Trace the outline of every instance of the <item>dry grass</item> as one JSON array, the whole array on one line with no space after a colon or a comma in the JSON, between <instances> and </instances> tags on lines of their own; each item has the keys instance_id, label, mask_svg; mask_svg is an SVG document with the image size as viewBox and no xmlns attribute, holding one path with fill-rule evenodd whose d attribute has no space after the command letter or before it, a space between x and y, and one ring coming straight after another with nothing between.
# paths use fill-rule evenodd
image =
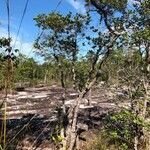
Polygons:
<instances>
[{"instance_id":1,"label":"dry grass","mask_svg":"<svg viewBox=\"0 0 150 150\"><path fill-rule=\"evenodd\" d=\"M119 150L116 145L112 144L110 144L108 140L103 134L104 133L93 134L95 133L91 134L90 133L89 137L84 145L81 149L84 150Z\"/></svg>"}]
</instances>

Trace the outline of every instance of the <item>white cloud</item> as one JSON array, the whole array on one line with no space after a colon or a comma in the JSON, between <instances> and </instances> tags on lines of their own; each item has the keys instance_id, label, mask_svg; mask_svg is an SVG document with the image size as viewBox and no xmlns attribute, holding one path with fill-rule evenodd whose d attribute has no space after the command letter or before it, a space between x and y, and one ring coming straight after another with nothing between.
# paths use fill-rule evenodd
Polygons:
<instances>
[{"instance_id":1,"label":"white cloud","mask_svg":"<svg viewBox=\"0 0 150 150\"><path fill-rule=\"evenodd\" d=\"M71 5L73 5L71 6L75 8L73 9L75 9L79 12L83 14L87 13L86 12L85 6L83 2L80 1L82 0L67 0L67 2Z\"/></svg>"}]
</instances>

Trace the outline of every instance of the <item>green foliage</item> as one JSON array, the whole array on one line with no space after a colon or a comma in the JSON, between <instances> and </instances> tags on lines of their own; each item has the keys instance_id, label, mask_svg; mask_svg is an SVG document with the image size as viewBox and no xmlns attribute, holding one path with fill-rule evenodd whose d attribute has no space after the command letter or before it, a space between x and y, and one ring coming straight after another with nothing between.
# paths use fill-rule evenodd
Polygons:
<instances>
[{"instance_id":1,"label":"green foliage","mask_svg":"<svg viewBox=\"0 0 150 150\"><path fill-rule=\"evenodd\" d=\"M103 5L108 5L108 6L117 10L122 11L126 8L127 2L127 0L121 0L123 1L117 0L112 0L114 1L110 0L101 0Z\"/></svg>"},{"instance_id":2,"label":"green foliage","mask_svg":"<svg viewBox=\"0 0 150 150\"><path fill-rule=\"evenodd\" d=\"M3 37L1 38L0 39L0 48L5 47L9 45L9 40L11 40Z\"/></svg>"},{"instance_id":3,"label":"green foliage","mask_svg":"<svg viewBox=\"0 0 150 150\"><path fill-rule=\"evenodd\" d=\"M118 71L123 68L121 67L124 65L125 59L125 54L122 49L114 49L114 50L110 55L107 61L103 66L102 69L104 73L105 76L104 80L105 79L104 81L106 81L111 84L118 84L119 80L119 76Z\"/></svg>"},{"instance_id":4,"label":"green foliage","mask_svg":"<svg viewBox=\"0 0 150 150\"><path fill-rule=\"evenodd\" d=\"M129 8L129 4L127 0L85 0L87 4L95 8L96 12L99 14L98 21L99 26L92 25L97 21L93 22L88 12L86 15L77 14L73 15L71 12L65 15L55 12L47 14L41 14L34 18L37 27L43 30L43 34L36 39L34 46L36 48L36 52L46 59L44 64L39 64L32 58L28 58L20 54L16 60L15 53L19 50L14 50L14 53L11 53L12 49L9 45L11 40L4 37L0 38L0 48L5 50L4 54L0 54L0 86L4 84L4 80L6 67L5 59L11 58L16 66L15 83L22 83L29 82L30 86L35 85L41 82L43 83L47 83L52 81L61 82L67 87L74 82L80 91L85 88L86 83L93 80L97 72L100 72L99 79L122 87L127 87L127 94L129 99L135 108L139 105L138 111L133 108L130 110L123 110L115 114L109 114L106 119L105 132L106 135L103 142L102 136L96 142L93 149L107 149L114 142L114 150L118 145L119 149L132 149L134 144L133 140L135 136L141 137L142 133L142 129L148 129L149 125L140 116L140 109L142 110L144 105L143 104L146 96L146 91L143 85L143 80L149 83L149 74L147 71L147 66L150 62L149 58L150 32L149 18L150 12L150 1L148 0L137 1ZM60 142L64 139L59 135L60 129L56 128L55 134L50 136L54 142ZM78 56L79 54L83 55L85 49L87 53L84 59ZM108 56L105 62L100 66L104 56ZM74 78L75 73L75 81L72 81ZM107 30L103 32L103 28Z\"/></svg>"},{"instance_id":5,"label":"green foliage","mask_svg":"<svg viewBox=\"0 0 150 150\"><path fill-rule=\"evenodd\" d=\"M52 13L47 15L45 14L38 15L36 18L33 19L35 20L37 24L35 24L39 27L42 27L44 29L48 29L50 28L56 32L60 32L68 25L69 21L69 16L64 17L64 16L58 13Z\"/></svg>"},{"instance_id":6,"label":"green foliage","mask_svg":"<svg viewBox=\"0 0 150 150\"><path fill-rule=\"evenodd\" d=\"M79 38L84 38L86 39L84 32L90 21L89 19L90 19L89 15L85 15L85 16L80 14L72 15L72 13L68 13L67 15L62 15L58 13L51 13L47 15L44 15L44 17L41 17L41 15L37 16L35 20L37 22L37 26L40 28L46 29L44 36L43 36L39 39L37 39L34 45L37 53L45 57L46 60L51 61L53 60L56 66L56 71L59 76L59 78L63 87L64 87L64 84L71 83L73 83L71 78L73 78L73 74L72 70L74 69L77 74L76 77L77 86L83 87L84 80L83 72L81 73L82 72L79 73L78 69L83 68L83 66L79 66L79 64L84 64L76 61L78 61L78 53L80 50L80 46L82 42ZM61 26L61 22L65 24ZM79 79L79 77L83 77L82 79ZM81 83L81 85L78 84ZM70 79L68 80L65 79Z\"/></svg>"},{"instance_id":7,"label":"green foliage","mask_svg":"<svg viewBox=\"0 0 150 150\"><path fill-rule=\"evenodd\" d=\"M25 56L20 54L17 59L17 67L15 71L15 83L16 83L23 86L27 84L29 86L34 86L40 83L46 84L50 84L53 82L57 82L57 84L60 79L60 75L59 66L55 61L47 62L46 62L42 64L38 64L33 58L28 58ZM69 83L68 79L70 79L70 72L69 67L70 63L62 58L60 58L60 61L63 63L61 64L64 72L65 80L66 84L69 85Z\"/></svg>"},{"instance_id":8,"label":"green foliage","mask_svg":"<svg viewBox=\"0 0 150 150\"><path fill-rule=\"evenodd\" d=\"M60 134L61 126L59 125L55 127L53 134L50 135L50 138L57 144L59 143L63 140L63 136L62 138Z\"/></svg>"},{"instance_id":9,"label":"green foliage","mask_svg":"<svg viewBox=\"0 0 150 150\"><path fill-rule=\"evenodd\" d=\"M114 143L110 144L108 138L108 136L107 138L103 132L102 130L101 132L99 132L93 139L89 139L91 140L87 142L84 148L86 150L118 150L118 145L112 144Z\"/></svg>"},{"instance_id":10,"label":"green foliage","mask_svg":"<svg viewBox=\"0 0 150 150\"><path fill-rule=\"evenodd\" d=\"M86 83L89 71L89 66L90 66L88 61L86 60L81 60L77 62L76 65L76 81L78 85L80 91L84 88Z\"/></svg>"},{"instance_id":11,"label":"green foliage","mask_svg":"<svg viewBox=\"0 0 150 150\"><path fill-rule=\"evenodd\" d=\"M0 144L0 150L3 150L2 146Z\"/></svg>"},{"instance_id":12,"label":"green foliage","mask_svg":"<svg viewBox=\"0 0 150 150\"><path fill-rule=\"evenodd\" d=\"M118 0L99 0L98 2L100 3L98 4L102 6L100 7L107 7L107 9L111 9L112 12L112 10L117 11L115 10L119 11L123 11L127 6L127 2L129 1L125 0L120 1ZM94 1L96 0L85 0L89 6L90 2Z\"/></svg>"},{"instance_id":13,"label":"green foliage","mask_svg":"<svg viewBox=\"0 0 150 150\"><path fill-rule=\"evenodd\" d=\"M113 142L116 143L118 146L119 144L120 149L127 149L125 150L132 149L134 146L134 138L135 136L139 137L143 134L142 131L143 127L147 127L147 129L149 125L145 123L145 121L141 118L135 114L128 110L121 110L121 111L115 114L110 114L106 117L105 124L105 131L107 135L108 136L110 141L108 142L113 143Z\"/></svg>"},{"instance_id":14,"label":"green foliage","mask_svg":"<svg viewBox=\"0 0 150 150\"><path fill-rule=\"evenodd\" d=\"M59 135L54 135L56 136L52 135L51 134L51 138L54 142L58 143L62 141L64 139Z\"/></svg>"},{"instance_id":15,"label":"green foliage","mask_svg":"<svg viewBox=\"0 0 150 150\"><path fill-rule=\"evenodd\" d=\"M18 57L18 61L21 63L19 63L17 68L16 71L16 81L23 82L31 81L29 82L32 84L31 82L34 82L34 80L37 76L38 65L36 63L32 58L26 58L25 56L21 55Z\"/></svg>"}]
</instances>

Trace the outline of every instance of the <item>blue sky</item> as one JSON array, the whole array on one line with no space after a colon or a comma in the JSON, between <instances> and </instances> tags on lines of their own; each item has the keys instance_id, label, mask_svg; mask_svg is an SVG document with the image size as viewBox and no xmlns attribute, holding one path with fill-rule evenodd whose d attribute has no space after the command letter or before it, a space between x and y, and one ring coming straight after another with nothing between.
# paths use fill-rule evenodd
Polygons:
<instances>
[{"instance_id":1,"label":"blue sky","mask_svg":"<svg viewBox=\"0 0 150 150\"><path fill-rule=\"evenodd\" d=\"M16 48L20 49L21 52L29 57L33 57L37 60L41 61L41 58L35 55L31 51L33 43L37 36L38 30L33 19L35 17L39 14L44 13L48 13L54 10L60 1L61 0L29 0L29 2L26 14L23 21L19 35L19 36L16 43ZM10 0L10 9L11 25L10 23L11 31L11 35L12 39L16 39L16 33L18 29L22 14L25 6L26 0ZM63 14L67 14L70 11L74 13L78 12L83 14L85 13L84 0L63 0L57 9L57 11L58 11ZM0 0L0 36L7 36L7 12L6 7L5 0ZM94 14L91 16L96 24L96 18L98 18L98 16ZM128 0L129 4L133 4L134 0ZM15 40L11 42L13 46L13 43ZM105 32L105 29L101 29L104 30Z\"/></svg>"},{"instance_id":2,"label":"blue sky","mask_svg":"<svg viewBox=\"0 0 150 150\"><path fill-rule=\"evenodd\" d=\"M54 10L59 2L61 0L29 0L27 11L22 24L18 39L17 38L16 48L17 48L21 49L22 53L27 55L28 56L33 56L33 53L30 53L30 51L32 47L32 45L37 35L38 29L35 25L35 23L33 19L35 17L39 14L42 13L48 13ZM16 37L16 32L18 29L23 10L25 6L26 0L10 0L10 14L11 22L10 26L11 30L11 35L14 40ZM85 13L85 9L82 0L76 0L78 1L70 0L63 0L57 9L57 11L58 11L64 14L68 13L70 11L74 13L78 12L83 13ZM6 7L5 0L0 0L0 26L0 36L7 36L7 12Z\"/></svg>"}]
</instances>

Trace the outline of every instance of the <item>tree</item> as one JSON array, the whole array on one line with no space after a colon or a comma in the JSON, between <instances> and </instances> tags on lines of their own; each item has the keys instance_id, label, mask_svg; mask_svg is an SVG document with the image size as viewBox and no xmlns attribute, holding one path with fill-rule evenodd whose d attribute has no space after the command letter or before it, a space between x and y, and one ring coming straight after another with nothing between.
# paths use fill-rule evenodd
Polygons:
<instances>
[{"instance_id":1,"label":"tree","mask_svg":"<svg viewBox=\"0 0 150 150\"><path fill-rule=\"evenodd\" d=\"M36 18L35 19L37 23L37 25L45 30L46 30L50 31L51 35L50 35L48 31L45 36L40 39L37 39L37 40L34 47L41 51L39 53L43 55L44 53L45 58L53 58L59 68L61 85L64 90L64 93L62 97L63 103L64 103L65 97L66 86L65 79L67 74L65 73L70 73L70 71L66 68L70 68L71 71L72 69L72 74L73 84L75 89L77 88L75 79L76 81L75 63L77 59L77 55L79 50L78 46L79 42L79 37L81 37L81 33L84 26L85 26L86 16L81 16L83 15L78 14L74 16L73 17L71 13L67 14L69 15L63 16L57 13L52 13L48 15L40 15ZM65 105L64 106L63 119L67 115ZM41 52L42 49L42 53Z\"/></svg>"},{"instance_id":2,"label":"tree","mask_svg":"<svg viewBox=\"0 0 150 150\"><path fill-rule=\"evenodd\" d=\"M94 27L89 25L90 21L90 15L84 16L78 14L73 17L70 13L67 15L65 17L57 13L55 14L54 13L47 15L41 15L34 19L37 21L37 25L46 31L41 38L36 40L35 46L40 52L42 54L47 57L47 56L51 56L56 59L56 60L60 66L60 72L63 70L62 66L63 62L61 58L66 59L70 62L70 66L72 73L73 87L80 93L75 103L69 110L69 114L67 115L68 121L67 127L65 127L66 131L66 137L64 137L68 143L67 143L70 150L72 150L76 143L76 138L78 137L77 132L77 122L79 107L81 103L83 98L95 83L101 74L101 68L103 64L106 60L108 56L111 51L115 41L117 40L118 36L114 35L110 32L106 34ZM93 57L90 64L88 69L89 73L85 75L83 72L83 76L85 76L85 80L81 86L78 80L82 80L80 75L78 73L79 66L78 64L82 65L81 63L77 63L77 60L79 60L78 53L82 51L82 49L85 44L88 45L92 45ZM94 37L89 33L91 32L93 33ZM97 32L99 34L94 34ZM64 84L61 86L64 87ZM63 113L66 115L66 112Z\"/></svg>"},{"instance_id":3,"label":"tree","mask_svg":"<svg viewBox=\"0 0 150 150\"><path fill-rule=\"evenodd\" d=\"M73 17L70 12L68 15L64 16L57 13L52 13L48 15L40 15L35 19L38 27L42 28L45 32L41 38L36 40L35 47L38 49L43 51L39 53L44 53L46 57L51 56L56 60L59 65L59 70L61 73L61 79L62 87L65 88L64 80L63 65L63 61L66 60L69 62L72 73L73 86L79 93L79 97L78 97L74 106L70 107L68 116L69 123L66 131L67 135L66 139L71 142L67 145L69 145L69 150L73 149L76 143L77 133L77 121L80 103L85 95L91 88L102 74L102 70L104 64L114 49L121 49L125 50L129 52L131 50L130 54L133 56L132 59L134 59L134 49L138 44L139 48L140 59L143 59L141 46L146 43L145 47L146 53L146 62L148 65L149 53L149 43L147 38L149 26L147 23L148 22L147 11L149 12L147 7L148 1L144 1L134 4L133 7L137 9L129 9L127 0L122 1L114 0L116 1L102 0L91 0L86 2L90 7L95 8L95 11L99 14L100 18L99 23L100 23L100 27L104 25L107 32L104 32L100 29L96 27L90 25L91 19L89 15L85 16L78 14ZM82 51L83 46L87 46L89 64L86 73L80 71L80 67L85 63L79 61L78 52ZM140 62L132 60L133 64L132 64L129 72L134 74L134 67ZM129 61L125 58L121 61L125 64ZM117 57L113 57L109 60L114 60L118 62ZM138 40L142 38L143 39L139 46L139 44ZM142 68L137 68L140 70L138 75L140 76ZM116 65L119 73L120 66ZM94 33L93 36L87 33ZM147 103L148 102L144 102L146 108ZM112 62L113 65L117 62ZM117 75L119 78L120 76L118 73ZM142 67L141 63L139 67ZM134 87L133 83L131 86ZM139 34L139 38L137 38Z\"/></svg>"},{"instance_id":4,"label":"tree","mask_svg":"<svg viewBox=\"0 0 150 150\"><path fill-rule=\"evenodd\" d=\"M124 77L128 83L128 87L130 88L130 92L132 93L130 98L134 101L132 96L136 93L136 94L140 91L144 96L143 105L142 112L143 110L142 116L145 120L146 122L145 114L147 110L147 101L149 90L148 91L149 84L148 80L149 76L149 70L150 46L149 40L150 36L149 31L150 31L149 20L150 7L150 3L148 0L144 0L140 1L136 0L133 1L133 5L132 3L130 8L126 6L130 4L126 1L113 1L101 0L97 1L95 0L91 0L86 3L93 7L94 7L96 12L100 15L100 18L104 21L105 25L109 31L113 34L118 35L120 35L120 39L119 42L116 42L118 48L121 47L127 51L129 55L131 55L130 59L127 59L130 57L126 57L124 64L128 64L128 68L124 69L123 79ZM136 108L138 107L139 101L132 107L133 112L136 114L137 112ZM135 137L135 142L134 149L138 149L138 139L139 138ZM114 14L119 13L120 18L119 16ZM140 116L140 113L136 115ZM132 106L133 102L131 102ZM144 130L143 133L145 133ZM139 58L138 60L136 59Z\"/></svg>"},{"instance_id":5,"label":"tree","mask_svg":"<svg viewBox=\"0 0 150 150\"><path fill-rule=\"evenodd\" d=\"M20 54L19 55L17 58L17 66L15 74L15 82L19 83L22 86L20 87L25 86L21 84L25 83L24 84L28 82L29 82L29 86L33 86L37 84L38 82L39 81L43 79L44 78L42 72L42 68L43 70L42 66L41 66L38 64L37 63L33 58L28 58L24 55Z\"/></svg>"}]
</instances>

